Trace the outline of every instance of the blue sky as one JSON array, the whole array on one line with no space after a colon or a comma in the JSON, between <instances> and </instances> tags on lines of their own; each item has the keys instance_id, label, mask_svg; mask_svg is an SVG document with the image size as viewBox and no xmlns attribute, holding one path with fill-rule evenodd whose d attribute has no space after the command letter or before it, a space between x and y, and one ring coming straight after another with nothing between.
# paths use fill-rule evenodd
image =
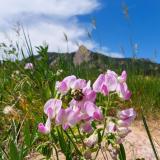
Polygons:
<instances>
[{"instance_id":1,"label":"blue sky","mask_svg":"<svg viewBox=\"0 0 160 160\"><path fill-rule=\"evenodd\" d=\"M84 44L89 49L98 51L104 54L114 57L132 57L133 55L132 49L136 50L137 57L147 58L152 60L156 57L156 61L160 63L160 46L158 45L160 41L160 2L159 0L109 0L58 0L27 0L5 0L0 7L0 41L8 43L12 40L15 41L23 40L23 37L19 38L13 31L13 27L19 21L30 35L33 46L41 45L44 41L48 43L50 51L57 51L66 52L67 46L64 37L64 33L67 34L69 41L69 51L77 50L77 44ZM96 20L96 29L91 29L91 21L94 17ZM129 18L127 19L124 14L124 6L128 6ZM92 39L87 38L86 30L92 30ZM153 56L155 52L157 56ZM2 54L0 53L0 59Z\"/></svg>"},{"instance_id":2,"label":"blue sky","mask_svg":"<svg viewBox=\"0 0 160 160\"><path fill-rule=\"evenodd\" d=\"M136 56L141 57L155 60L160 62L160 44L159 46L160 40L160 1L158 0L129 0L124 1L118 0L112 0L108 1L104 0L101 0L102 5L101 9L85 17L79 17L83 21L87 21L93 17L95 17L97 24L97 30L94 31L93 36L97 41L102 41L102 46L107 46L111 50L117 52L121 52L122 48L124 49L125 53L125 57L132 57L133 54L132 49L134 45L138 46ZM124 6L127 5L129 13L129 18L127 19L124 14Z\"/></svg>"}]
</instances>

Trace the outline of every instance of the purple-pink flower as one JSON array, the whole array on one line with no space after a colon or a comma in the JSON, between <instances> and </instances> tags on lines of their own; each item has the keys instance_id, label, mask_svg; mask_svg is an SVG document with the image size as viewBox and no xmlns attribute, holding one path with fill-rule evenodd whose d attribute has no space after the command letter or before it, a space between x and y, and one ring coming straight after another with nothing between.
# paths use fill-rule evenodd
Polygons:
<instances>
[{"instance_id":1,"label":"purple-pink flower","mask_svg":"<svg viewBox=\"0 0 160 160\"><path fill-rule=\"evenodd\" d=\"M24 69L28 70L32 70L34 67L32 63L26 63Z\"/></svg>"},{"instance_id":2,"label":"purple-pink flower","mask_svg":"<svg viewBox=\"0 0 160 160\"><path fill-rule=\"evenodd\" d=\"M118 83L117 77L118 79L118 77L116 73L110 70L106 70L108 71L104 74L100 74L96 81L95 81L93 85L93 89L95 92L99 92L106 96L107 94L108 96L109 92L111 92L115 91Z\"/></svg>"},{"instance_id":3,"label":"purple-pink flower","mask_svg":"<svg viewBox=\"0 0 160 160\"><path fill-rule=\"evenodd\" d=\"M81 127L81 131L88 133L90 133L94 130L93 129L91 125L91 121L89 120L87 121L85 121L81 124L80 129Z\"/></svg>"},{"instance_id":4,"label":"purple-pink flower","mask_svg":"<svg viewBox=\"0 0 160 160\"><path fill-rule=\"evenodd\" d=\"M118 92L119 97L125 100L129 100L131 96L131 93L128 89L128 87L126 83L125 82L123 83L118 84L118 85L116 89L117 94Z\"/></svg>"},{"instance_id":5,"label":"purple-pink flower","mask_svg":"<svg viewBox=\"0 0 160 160\"><path fill-rule=\"evenodd\" d=\"M119 119L118 124L120 125L118 126L128 127L132 122L135 118L136 117L136 113L133 108L131 108L118 112L117 118L118 116Z\"/></svg>"},{"instance_id":6,"label":"purple-pink flower","mask_svg":"<svg viewBox=\"0 0 160 160\"><path fill-rule=\"evenodd\" d=\"M135 119L136 115L136 113L133 108L129 108L131 109L122 110L124 111L119 111L117 117L118 119L117 120L113 122L114 121L110 121L107 126L107 133L114 133L118 136L117 138L117 142L115 142L119 144L121 143L125 140L124 139L131 131L128 127L130 126L131 122Z\"/></svg>"},{"instance_id":7,"label":"purple-pink flower","mask_svg":"<svg viewBox=\"0 0 160 160\"><path fill-rule=\"evenodd\" d=\"M107 86L105 82L105 74L100 74L96 81L94 82L93 86L93 90L98 93L101 93L106 96L106 94L107 96L109 92Z\"/></svg>"},{"instance_id":8,"label":"purple-pink flower","mask_svg":"<svg viewBox=\"0 0 160 160\"><path fill-rule=\"evenodd\" d=\"M84 89L82 88L86 87L87 83L86 84L86 80L82 79L76 79L71 85L70 87L74 90L79 89Z\"/></svg>"},{"instance_id":9,"label":"purple-pink flower","mask_svg":"<svg viewBox=\"0 0 160 160\"><path fill-rule=\"evenodd\" d=\"M96 126L92 126L97 120L99 124L105 120L110 121L104 131L104 136L106 136L114 134L116 136L113 140L115 144L119 144L123 142L124 139L131 130L128 128L131 123L135 118L136 114L133 108L128 109L118 112L117 117L110 117L110 119L105 119L108 117L104 117L103 113L99 104L99 102L97 106L96 101L97 93L101 93L106 97L109 93L111 97L114 94L118 94L119 97L125 100L129 100L131 93L128 88L126 81L127 79L127 74L124 70L119 77L114 71L107 70L107 72L99 75L97 79L91 87L91 83L90 79L88 82L84 79L80 79L73 75L66 77L61 81L56 82L55 88L57 93L56 94L56 98L52 98L47 101L44 106L44 112L47 116L47 120L45 124L41 123L38 126L38 131L44 134L50 133L51 129L51 121L54 121L55 126L61 126L65 130L76 125L79 127L81 131L86 133L90 135L89 137L84 139L86 146L91 147L95 145L98 141L98 137L97 133ZM107 106L103 105L104 110L105 110ZM117 152L114 153L116 156Z\"/></svg>"},{"instance_id":10,"label":"purple-pink flower","mask_svg":"<svg viewBox=\"0 0 160 160\"><path fill-rule=\"evenodd\" d=\"M93 102L87 101L86 103L85 101L84 108L85 112L89 117L94 119L95 120L102 120L103 119L103 115L101 111Z\"/></svg>"},{"instance_id":11,"label":"purple-pink flower","mask_svg":"<svg viewBox=\"0 0 160 160\"><path fill-rule=\"evenodd\" d=\"M82 96L81 99L77 99L73 97L74 98L70 101L69 105L70 103L70 107L75 108L75 107L78 108L79 108L79 109L81 113L81 114L85 112L86 114L86 109L85 111L84 106L86 102L90 102L94 103L96 98L96 92L92 90L91 86L90 85L90 81L88 81L84 88L80 89L80 95ZM84 114L83 117L85 117ZM74 89L73 92L74 94Z\"/></svg>"},{"instance_id":12,"label":"purple-pink flower","mask_svg":"<svg viewBox=\"0 0 160 160\"><path fill-rule=\"evenodd\" d=\"M119 77L115 72L114 72L110 70L106 70L108 71L104 74L100 74L96 81L94 82L93 86L93 90L98 93L101 93L106 96L107 95L111 92L116 92L119 96L121 98L125 100L126 100L130 99L131 95L131 93L128 89L128 87L126 83L127 75L126 71L123 71Z\"/></svg>"},{"instance_id":13,"label":"purple-pink flower","mask_svg":"<svg viewBox=\"0 0 160 160\"><path fill-rule=\"evenodd\" d=\"M107 131L110 133L116 132L117 131L117 127L115 123L113 122L109 122Z\"/></svg>"},{"instance_id":14,"label":"purple-pink flower","mask_svg":"<svg viewBox=\"0 0 160 160\"><path fill-rule=\"evenodd\" d=\"M39 123L38 128L39 132L46 134L50 132L51 130L51 119L55 118L60 110L62 105L62 101L58 99L50 99L45 103L44 108L44 112L48 117L46 122L45 125L43 123Z\"/></svg>"},{"instance_id":15,"label":"purple-pink flower","mask_svg":"<svg viewBox=\"0 0 160 160\"><path fill-rule=\"evenodd\" d=\"M121 83L122 83L126 82L127 78L127 74L126 71L122 71L121 76L118 77L118 81Z\"/></svg>"},{"instance_id":16,"label":"purple-pink flower","mask_svg":"<svg viewBox=\"0 0 160 160\"><path fill-rule=\"evenodd\" d=\"M56 90L60 93L64 95L70 90L71 86L74 82L75 80L76 82L76 76L72 75L73 76L69 76L65 78L60 82L58 82L60 81L56 82Z\"/></svg>"},{"instance_id":17,"label":"purple-pink flower","mask_svg":"<svg viewBox=\"0 0 160 160\"><path fill-rule=\"evenodd\" d=\"M50 119L55 118L55 117L58 113L60 110L62 106L62 101L58 99L50 99L45 103L44 108L44 112Z\"/></svg>"},{"instance_id":18,"label":"purple-pink flower","mask_svg":"<svg viewBox=\"0 0 160 160\"><path fill-rule=\"evenodd\" d=\"M105 75L105 82L107 86L109 92L110 92L113 91L111 92L115 91L117 86L118 82L117 80L118 76L114 71L108 70L107 69L107 73Z\"/></svg>"},{"instance_id":19,"label":"purple-pink flower","mask_svg":"<svg viewBox=\"0 0 160 160\"><path fill-rule=\"evenodd\" d=\"M49 117L48 118L45 124L45 126L43 123L39 123L38 127L38 131L44 134L48 134L51 130L51 121Z\"/></svg>"},{"instance_id":20,"label":"purple-pink flower","mask_svg":"<svg viewBox=\"0 0 160 160\"><path fill-rule=\"evenodd\" d=\"M62 125L62 128L65 130L74 125L79 121L79 117L77 116L77 112L73 111L71 108L67 108L65 109L61 109L58 114L56 118L56 124L58 125Z\"/></svg>"}]
</instances>

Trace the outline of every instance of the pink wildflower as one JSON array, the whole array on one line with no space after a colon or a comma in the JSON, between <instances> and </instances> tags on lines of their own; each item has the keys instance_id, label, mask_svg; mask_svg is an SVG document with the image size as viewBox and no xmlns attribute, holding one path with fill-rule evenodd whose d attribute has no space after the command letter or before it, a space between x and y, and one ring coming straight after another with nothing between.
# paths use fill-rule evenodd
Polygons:
<instances>
[{"instance_id":1,"label":"pink wildflower","mask_svg":"<svg viewBox=\"0 0 160 160\"><path fill-rule=\"evenodd\" d=\"M105 75L104 74L100 74L96 81L94 82L93 86L93 90L98 93L101 93L106 96L106 94L107 96L109 92L108 91L107 85L105 83Z\"/></svg>"},{"instance_id":2,"label":"pink wildflower","mask_svg":"<svg viewBox=\"0 0 160 160\"><path fill-rule=\"evenodd\" d=\"M45 125L42 123L39 124L38 127L39 132L46 134L50 132L51 128L51 119L55 118L60 110L62 105L62 101L57 99L49 99L44 106L44 112L48 117L48 118Z\"/></svg>"},{"instance_id":3,"label":"pink wildflower","mask_svg":"<svg viewBox=\"0 0 160 160\"><path fill-rule=\"evenodd\" d=\"M76 78L73 74L72 76L69 76L65 78L60 82L58 82L60 81L56 82L56 88L59 93L64 94L65 94L70 90L71 86L74 82L75 80L76 82Z\"/></svg>"},{"instance_id":4,"label":"pink wildflower","mask_svg":"<svg viewBox=\"0 0 160 160\"><path fill-rule=\"evenodd\" d=\"M62 101L58 99L50 99L45 103L44 108L44 112L48 117L52 119L53 117L54 119L60 110L62 105Z\"/></svg>"},{"instance_id":5,"label":"pink wildflower","mask_svg":"<svg viewBox=\"0 0 160 160\"><path fill-rule=\"evenodd\" d=\"M81 89L79 94L82 96L79 100L75 98L72 99L70 103L70 106L73 108L78 107L83 114L85 111L84 106L85 102L90 101L90 102L94 102L96 98L96 92L91 89L90 85L90 81L88 81L85 87Z\"/></svg>"},{"instance_id":6,"label":"pink wildflower","mask_svg":"<svg viewBox=\"0 0 160 160\"><path fill-rule=\"evenodd\" d=\"M102 120L103 118L103 116L101 110L93 103L89 101L87 101L86 103L85 101L84 108L87 115L95 120Z\"/></svg>"},{"instance_id":7,"label":"pink wildflower","mask_svg":"<svg viewBox=\"0 0 160 160\"><path fill-rule=\"evenodd\" d=\"M116 90L120 98L125 99L123 100L127 100L130 99L131 95L131 93L128 89L128 87L126 83L125 82L123 83L118 84L117 89Z\"/></svg>"},{"instance_id":8,"label":"pink wildflower","mask_svg":"<svg viewBox=\"0 0 160 160\"><path fill-rule=\"evenodd\" d=\"M108 127L108 129L107 129L109 133L112 133L117 131L117 128L115 123L113 122L109 122Z\"/></svg>"},{"instance_id":9,"label":"pink wildflower","mask_svg":"<svg viewBox=\"0 0 160 160\"><path fill-rule=\"evenodd\" d=\"M26 63L24 69L28 70L32 70L34 67L32 63Z\"/></svg>"},{"instance_id":10,"label":"pink wildflower","mask_svg":"<svg viewBox=\"0 0 160 160\"><path fill-rule=\"evenodd\" d=\"M129 108L131 109L128 109L118 112L118 117L120 120L118 122L119 126L128 127L132 122L135 118L136 117L136 113L133 108Z\"/></svg>"},{"instance_id":11,"label":"pink wildflower","mask_svg":"<svg viewBox=\"0 0 160 160\"><path fill-rule=\"evenodd\" d=\"M118 77L116 73L110 70L106 70L108 71L104 74L100 74L96 81L95 81L93 85L93 89L95 92L99 92L106 96L107 94L108 96L109 92L115 91L118 83L117 78Z\"/></svg>"},{"instance_id":12,"label":"pink wildflower","mask_svg":"<svg viewBox=\"0 0 160 160\"><path fill-rule=\"evenodd\" d=\"M117 93L119 96L121 98L125 100L126 100L130 99L131 95L131 93L128 89L128 87L126 83L127 75L126 71L123 71L121 75L121 76L117 77L119 76L114 72L110 70L106 70L108 71L104 74L100 74L96 81L94 82L93 86L93 90L98 93L101 93L106 96L107 94L108 96L109 92L117 92Z\"/></svg>"},{"instance_id":13,"label":"pink wildflower","mask_svg":"<svg viewBox=\"0 0 160 160\"><path fill-rule=\"evenodd\" d=\"M118 77L118 81L121 83L122 83L126 82L127 76L127 74L125 70L123 72L122 70L121 76Z\"/></svg>"},{"instance_id":14,"label":"pink wildflower","mask_svg":"<svg viewBox=\"0 0 160 160\"><path fill-rule=\"evenodd\" d=\"M73 111L71 108L66 108L68 109L61 109L58 114L56 118L56 124L58 125L62 125L62 128L65 130L79 122L78 112Z\"/></svg>"},{"instance_id":15,"label":"pink wildflower","mask_svg":"<svg viewBox=\"0 0 160 160\"><path fill-rule=\"evenodd\" d=\"M84 121L86 122L82 123L80 127L83 132L91 133L93 130L92 126L91 125L91 121Z\"/></svg>"},{"instance_id":16,"label":"pink wildflower","mask_svg":"<svg viewBox=\"0 0 160 160\"><path fill-rule=\"evenodd\" d=\"M43 123L39 123L38 127L38 131L44 134L48 134L50 132L51 128L51 122L50 118L48 118L45 125Z\"/></svg>"},{"instance_id":17,"label":"pink wildflower","mask_svg":"<svg viewBox=\"0 0 160 160\"><path fill-rule=\"evenodd\" d=\"M108 70L107 69L107 73L105 75L105 82L107 86L109 92L110 92L113 91L111 92L115 91L117 86L118 82L117 80L118 76L114 71Z\"/></svg>"},{"instance_id":18,"label":"pink wildflower","mask_svg":"<svg viewBox=\"0 0 160 160\"><path fill-rule=\"evenodd\" d=\"M87 83L86 84L86 80L82 79L77 79L71 84L71 88L74 90L79 89L84 89L82 88L86 87Z\"/></svg>"}]
</instances>

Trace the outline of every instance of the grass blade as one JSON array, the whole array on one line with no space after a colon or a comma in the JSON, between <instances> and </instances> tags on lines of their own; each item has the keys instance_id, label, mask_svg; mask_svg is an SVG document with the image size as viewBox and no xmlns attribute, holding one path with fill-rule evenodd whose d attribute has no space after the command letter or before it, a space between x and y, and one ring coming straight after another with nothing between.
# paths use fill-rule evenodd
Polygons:
<instances>
[{"instance_id":1,"label":"grass blade","mask_svg":"<svg viewBox=\"0 0 160 160\"><path fill-rule=\"evenodd\" d=\"M142 118L144 125L145 128L150 142L154 153L156 158L156 160L159 160L157 152L153 142L151 134L149 130L149 128L146 121L145 117L143 113L143 108L142 110Z\"/></svg>"},{"instance_id":2,"label":"grass blade","mask_svg":"<svg viewBox=\"0 0 160 160\"><path fill-rule=\"evenodd\" d=\"M18 160L19 160L19 153L16 145L12 140L10 143L10 149L9 156L9 160L15 160L15 158Z\"/></svg>"},{"instance_id":3,"label":"grass blade","mask_svg":"<svg viewBox=\"0 0 160 160\"><path fill-rule=\"evenodd\" d=\"M120 144L120 148L119 157L120 160L126 160L126 156L125 151L123 144Z\"/></svg>"}]
</instances>

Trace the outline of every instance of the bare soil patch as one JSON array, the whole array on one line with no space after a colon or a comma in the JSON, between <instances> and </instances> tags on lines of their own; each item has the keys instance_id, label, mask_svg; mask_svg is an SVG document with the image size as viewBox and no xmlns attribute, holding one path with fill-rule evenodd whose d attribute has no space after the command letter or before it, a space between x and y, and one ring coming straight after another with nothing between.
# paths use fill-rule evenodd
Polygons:
<instances>
[{"instance_id":1,"label":"bare soil patch","mask_svg":"<svg viewBox=\"0 0 160 160\"><path fill-rule=\"evenodd\" d=\"M135 121L133 125L131 126L132 132L128 135L124 144L126 150L127 160L134 160L137 158L143 158L146 160L156 160L150 143L146 132L142 121ZM159 153L160 155L160 120L149 120L148 123L149 128L156 147L157 153ZM26 159L31 160L40 160L44 159L43 156L40 155L36 153L34 153ZM97 158L97 160L102 160L104 159L101 151L99 154ZM61 159L59 160L65 160L65 157L61 154L59 158ZM108 160L112 160L111 159L108 153ZM51 158L54 160L54 159L56 160L56 158L55 157Z\"/></svg>"}]
</instances>

